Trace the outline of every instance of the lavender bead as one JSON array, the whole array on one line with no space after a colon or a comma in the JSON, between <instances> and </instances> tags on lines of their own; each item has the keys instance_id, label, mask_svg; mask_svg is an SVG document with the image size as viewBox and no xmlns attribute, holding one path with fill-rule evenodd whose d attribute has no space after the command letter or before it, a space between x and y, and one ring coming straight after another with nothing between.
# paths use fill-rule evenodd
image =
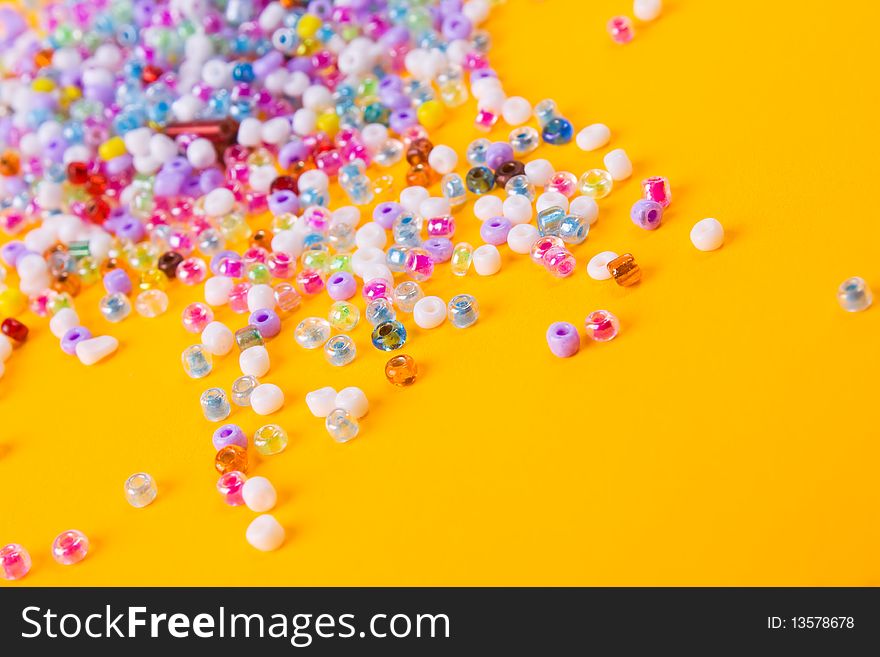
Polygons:
<instances>
[{"instance_id":1,"label":"lavender bead","mask_svg":"<svg viewBox=\"0 0 880 657\"><path fill-rule=\"evenodd\" d=\"M398 25L389 29L379 38L379 42L384 46L391 48L403 45L409 42L410 38L410 33L408 29L402 26Z\"/></svg>"},{"instance_id":2,"label":"lavender bead","mask_svg":"<svg viewBox=\"0 0 880 657\"><path fill-rule=\"evenodd\" d=\"M464 14L452 14L446 16L442 24L442 32L445 38L449 40L466 39L470 36L472 29L472 23Z\"/></svg>"},{"instance_id":3,"label":"lavender bead","mask_svg":"<svg viewBox=\"0 0 880 657\"><path fill-rule=\"evenodd\" d=\"M31 252L22 241L12 241L0 247L0 256L8 267L15 268L19 259L23 256Z\"/></svg>"},{"instance_id":4,"label":"lavender bead","mask_svg":"<svg viewBox=\"0 0 880 657\"><path fill-rule=\"evenodd\" d=\"M234 424L225 424L218 428L214 433L212 439L213 446L218 451L224 447L230 445L235 445L247 449L248 443L246 436L240 427Z\"/></svg>"},{"instance_id":5,"label":"lavender bead","mask_svg":"<svg viewBox=\"0 0 880 657\"><path fill-rule=\"evenodd\" d=\"M63 336L60 344L62 351L69 355L75 355L75 347L78 342L92 338L91 332L86 328L79 326L69 329Z\"/></svg>"},{"instance_id":6,"label":"lavender bead","mask_svg":"<svg viewBox=\"0 0 880 657\"><path fill-rule=\"evenodd\" d=\"M117 176L122 174L132 166L133 162L132 156L126 153L111 159L106 164L106 171L109 176Z\"/></svg>"},{"instance_id":7,"label":"lavender bead","mask_svg":"<svg viewBox=\"0 0 880 657\"><path fill-rule=\"evenodd\" d=\"M289 169L295 162L308 159L309 150L305 143L300 139L294 139L280 148L278 155L279 164L285 169Z\"/></svg>"},{"instance_id":8,"label":"lavender bead","mask_svg":"<svg viewBox=\"0 0 880 657\"><path fill-rule=\"evenodd\" d=\"M548 345L552 353L558 357L563 358L571 357L579 351L580 343L580 337L575 326L567 322L558 322L551 325L547 332L547 339Z\"/></svg>"},{"instance_id":9,"label":"lavender bead","mask_svg":"<svg viewBox=\"0 0 880 657\"><path fill-rule=\"evenodd\" d=\"M631 212L631 220L637 225L647 230L653 230L660 226L663 214L663 206L659 203L655 201L646 199L638 200L632 207Z\"/></svg>"},{"instance_id":10,"label":"lavender bead","mask_svg":"<svg viewBox=\"0 0 880 657\"><path fill-rule=\"evenodd\" d=\"M483 223L480 230L481 239L488 244L499 245L506 243L508 235L512 226L511 222L505 218L500 216L491 218Z\"/></svg>"},{"instance_id":11,"label":"lavender bead","mask_svg":"<svg viewBox=\"0 0 880 657\"><path fill-rule=\"evenodd\" d=\"M159 197L166 197L177 196L180 192L186 175L164 170L157 173L154 180L153 191L154 196Z\"/></svg>"},{"instance_id":12,"label":"lavender bead","mask_svg":"<svg viewBox=\"0 0 880 657\"><path fill-rule=\"evenodd\" d=\"M334 301L347 300L353 297L356 292L356 282L352 274L345 272L338 272L329 277L326 284L326 288L329 295Z\"/></svg>"},{"instance_id":13,"label":"lavender bead","mask_svg":"<svg viewBox=\"0 0 880 657\"><path fill-rule=\"evenodd\" d=\"M268 199L268 206L273 215L279 215L287 213L296 213L299 208L299 201L297 197L292 191L284 190L279 190L271 194Z\"/></svg>"},{"instance_id":14,"label":"lavender bead","mask_svg":"<svg viewBox=\"0 0 880 657\"><path fill-rule=\"evenodd\" d=\"M282 66L284 62L284 55L279 51L273 49L270 53L258 59L253 62L253 71L256 77L260 79L264 78L270 73L276 70Z\"/></svg>"},{"instance_id":15,"label":"lavender bead","mask_svg":"<svg viewBox=\"0 0 880 657\"><path fill-rule=\"evenodd\" d=\"M426 239L422 244L422 247L427 250L434 263L443 263L451 260L453 249L453 243L448 238L438 237Z\"/></svg>"},{"instance_id":16,"label":"lavender bead","mask_svg":"<svg viewBox=\"0 0 880 657\"><path fill-rule=\"evenodd\" d=\"M116 228L116 234L119 238L133 242L138 242L145 237L146 232L145 228L141 222L131 217L128 217L119 223Z\"/></svg>"},{"instance_id":17,"label":"lavender bead","mask_svg":"<svg viewBox=\"0 0 880 657\"><path fill-rule=\"evenodd\" d=\"M416 124L417 122L416 111L410 108L408 109L398 109L391 113L389 122L391 129L399 134L403 133L408 128Z\"/></svg>"},{"instance_id":18,"label":"lavender bead","mask_svg":"<svg viewBox=\"0 0 880 657\"><path fill-rule=\"evenodd\" d=\"M223 185L225 181L225 175L219 168L210 168L202 171L199 175L199 185L201 193L205 195Z\"/></svg>"},{"instance_id":19,"label":"lavender bead","mask_svg":"<svg viewBox=\"0 0 880 657\"><path fill-rule=\"evenodd\" d=\"M121 269L113 269L105 274L103 278L103 283L108 294L121 293L126 295L130 294L133 288L132 282L127 272Z\"/></svg>"},{"instance_id":20,"label":"lavender bead","mask_svg":"<svg viewBox=\"0 0 880 657\"><path fill-rule=\"evenodd\" d=\"M193 171L193 167L185 157L179 156L174 158L162 166L161 172L175 173L179 174L185 178L189 176Z\"/></svg>"},{"instance_id":21,"label":"lavender bead","mask_svg":"<svg viewBox=\"0 0 880 657\"><path fill-rule=\"evenodd\" d=\"M210 264L210 269L213 274L218 276L223 275L220 269L220 265L224 260L229 259L240 260L241 256L234 251L226 250L216 254L212 258Z\"/></svg>"},{"instance_id":22,"label":"lavender bead","mask_svg":"<svg viewBox=\"0 0 880 657\"><path fill-rule=\"evenodd\" d=\"M387 230L392 228L394 220L404 211L403 206L396 202L383 202L375 207L372 216L374 221Z\"/></svg>"},{"instance_id":23,"label":"lavender bead","mask_svg":"<svg viewBox=\"0 0 880 657\"><path fill-rule=\"evenodd\" d=\"M263 338L271 338L277 336L281 330L281 322L279 317L274 311L267 309L258 309L251 314L249 318L249 324L255 326Z\"/></svg>"},{"instance_id":24,"label":"lavender bead","mask_svg":"<svg viewBox=\"0 0 880 657\"><path fill-rule=\"evenodd\" d=\"M494 171L503 163L514 159L514 155L512 147L507 142L494 142L486 149L486 165Z\"/></svg>"},{"instance_id":25,"label":"lavender bead","mask_svg":"<svg viewBox=\"0 0 880 657\"><path fill-rule=\"evenodd\" d=\"M44 155L53 162L61 162L63 159L64 152L68 145L66 141L63 138L59 137L50 140L44 147Z\"/></svg>"},{"instance_id":26,"label":"lavender bead","mask_svg":"<svg viewBox=\"0 0 880 657\"><path fill-rule=\"evenodd\" d=\"M386 76L380 81L378 86L380 94L387 91L401 91L403 87L402 79L397 75L392 74Z\"/></svg>"},{"instance_id":27,"label":"lavender bead","mask_svg":"<svg viewBox=\"0 0 880 657\"><path fill-rule=\"evenodd\" d=\"M440 6L441 13L445 16L460 13L463 6L462 0L441 0Z\"/></svg>"},{"instance_id":28,"label":"lavender bead","mask_svg":"<svg viewBox=\"0 0 880 657\"><path fill-rule=\"evenodd\" d=\"M484 68L473 72L470 77L471 83L475 82L482 79L489 78L496 78L498 77L497 73L493 70L488 68Z\"/></svg>"},{"instance_id":29,"label":"lavender bead","mask_svg":"<svg viewBox=\"0 0 880 657\"><path fill-rule=\"evenodd\" d=\"M308 5L308 13L315 15L323 19L329 18L333 10L333 3L329 0L312 0Z\"/></svg>"},{"instance_id":30,"label":"lavender bead","mask_svg":"<svg viewBox=\"0 0 880 657\"><path fill-rule=\"evenodd\" d=\"M191 174L184 183L181 188L181 194L191 197L197 197L202 196L200 180L199 176L195 174Z\"/></svg>"}]
</instances>

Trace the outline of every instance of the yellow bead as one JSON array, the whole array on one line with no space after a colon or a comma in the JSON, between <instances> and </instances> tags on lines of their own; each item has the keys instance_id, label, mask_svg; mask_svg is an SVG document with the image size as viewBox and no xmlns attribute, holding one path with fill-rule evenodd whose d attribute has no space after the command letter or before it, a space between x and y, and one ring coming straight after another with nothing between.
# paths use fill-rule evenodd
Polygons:
<instances>
[{"instance_id":1,"label":"yellow bead","mask_svg":"<svg viewBox=\"0 0 880 657\"><path fill-rule=\"evenodd\" d=\"M33 81L32 85L32 89L37 92L48 93L55 89L55 82L48 78L38 78Z\"/></svg>"},{"instance_id":2,"label":"yellow bead","mask_svg":"<svg viewBox=\"0 0 880 657\"><path fill-rule=\"evenodd\" d=\"M154 289L163 290L167 288L169 282L167 276L161 271L157 269L149 269L141 274L138 287L143 291Z\"/></svg>"},{"instance_id":3,"label":"yellow bead","mask_svg":"<svg viewBox=\"0 0 880 657\"><path fill-rule=\"evenodd\" d=\"M108 161L125 154L126 150L123 138L116 136L100 144L98 151L100 156L103 160Z\"/></svg>"},{"instance_id":4,"label":"yellow bead","mask_svg":"<svg viewBox=\"0 0 880 657\"><path fill-rule=\"evenodd\" d=\"M421 104L417 110L417 118L422 125L428 128L435 128L441 125L445 118L445 110L443 104L436 100L430 100Z\"/></svg>"},{"instance_id":5,"label":"yellow bead","mask_svg":"<svg viewBox=\"0 0 880 657\"><path fill-rule=\"evenodd\" d=\"M26 296L17 289L13 288L8 288L0 292L0 317L10 317L18 315L26 309L27 301Z\"/></svg>"},{"instance_id":6,"label":"yellow bead","mask_svg":"<svg viewBox=\"0 0 880 657\"><path fill-rule=\"evenodd\" d=\"M304 14L297 24L296 29L298 36L302 39L310 38L314 36L323 23L320 18L311 14Z\"/></svg>"},{"instance_id":7,"label":"yellow bead","mask_svg":"<svg viewBox=\"0 0 880 657\"><path fill-rule=\"evenodd\" d=\"M335 111L323 113L317 117L316 124L317 130L326 134L331 137L335 136L339 128L339 118Z\"/></svg>"}]
</instances>

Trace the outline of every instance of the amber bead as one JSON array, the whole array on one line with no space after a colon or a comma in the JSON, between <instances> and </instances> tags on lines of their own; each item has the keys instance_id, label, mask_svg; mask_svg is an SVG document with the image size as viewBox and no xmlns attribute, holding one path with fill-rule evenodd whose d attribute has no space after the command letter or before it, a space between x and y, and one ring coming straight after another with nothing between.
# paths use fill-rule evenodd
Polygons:
<instances>
[{"instance_id":1,"label":"amber bead","mask_svg":"<svg viewBox=\"0 0 880 657\"><path fill-rule=\"evenodd\" d=\"M7 177L17 176L20 172L20 158L17 152L10 150L5 150L0 156L0 175Z\"/></svg>"},{"instance_id":2,"label":"amber bead","mask_svg":"<svg viewBox=\"0 0 880 657\"><path fill-rule=\"evenodd\" d=\"M57 276L50 286L57 292L65 292L72 296L77 296L81 290L81 282L80 278L76 273L64 272Z\"/></svg>"},{"instance_id":3,"label":"amber bead","mask_svg":"<svg viewBox=\"0 0 880 657\"><path fill-rule=\"evenodd\" d=\"M433 144L427 139L421 138L413 141L406 151L406 159L409 164L414 166L418 164L426 164L430 153L433 148Z\"/></svg>"},{"instance_id":4,"label":"amber bead","mask_svg":"<svg viewBox=\"0 0 880 657\"><path fill-rule=\"evenodd\" d=\"M641 277L641 271L633 256L627 253L620 256L607 263L608 271L619 285L624 286L632 286L639 282Z\"/></svg>"},{"instance_id":5,"label":"amber bead","mask_svg":"<svg viewBox=\"0 0 880 657\"><path fill-rule=\"evenodd\" d=\"M421 186L426 187L430 186L433 181L432 169L425 163L420 163L410 168L406 174L406 181L409 186Z\"/></svg>"},{"instance_id":6,"label":"amber bead","mask_svg":"<svg viewBox=\"0 0 880 657\"><path fill-rule=\"evenodd\" d=\"M23 343L27 338L29 331L28 327L21 322L13 318L7 318L0 325L0 331L11 340L17 343Z\"/></svg>"},{"instance_id":7,"label":"amber bead","mask_svg":"<svg viewBox=\"0 0 880 657\"><path fill-rule=\"evenodd\" d=\"M53 49L43 49L36 52L34 56L34 63L37 68L42 68L50 65L52 62L54 51Z\"/></svg>"},{"instance_id":8,"label":"amber bead","mask_svg":"<svg viewBox=\"0 0 880 657\"><path fill-rule=\"evenodd\" d=\"M122 268L122 264L118 259L114 257L110 257L101 264L100 268L101 276L115 269Z\"/></svg>"},{"instance_id":9,"label":"amber bead","mask_svg":"<svg viewBox=\"0 0 880 657\"><path fill-rule=\"evenodd\" d=\"M522 162L515 160L511 160L503 163L495 170L495 182L496 186L503 189L511 178L525 173L525 167Z\"/></svg>"},{"instance_id":10,"label":"amber bead","mask_svg":"<svg viewBox=\"0 0 880 657\"><path fill-rule=\"evenodd\" d=\"M83 162L70 162L67 167L67 174L69 182L75 185L84 185L89 179L89 172L87 163Z\"/></svg>"},{"instance_id":11,"label":"amber bead","mask_svg":"<svg viewBox=\"0 0 880 657\"><path fill-rule=\"evenodd\" d=\"M251 246L264 248L271 251L271 244L273 237L273 235L271 231L265 229L261 229L256 231L251 239Z\"/></svg>"},{"instance_id":12,"label":"amber bead","mask_svg":"<svg viewBox=\"0 0 880 657\"><path fill-rule=\"evenodd\" d=\"M222 475L234 471L238 471L246 474L248 470L248 455L246 449L236 445L227 445L219 450L215 457L215 469Z\"/></svg>"},{"instance_id":13,"label":"amber bead","mask_svg":"<svg viewBox=\"0 0 880 657\"><path fill-rule=\"evenodd\" d=\"M167 278L173 280L176 276L176 272L178 265L185 259L179 252L169 251L164 253L158 258L157 267Z\"/></svg>"},{"instance_id":14,"label":"amber bead","mask_svg":"<svg viewBox=\"0 0 880 657\"><path fill-rule=\"evenodd\" d=\"M386 377L390 383L396 386L403 387L412 385L416 380L418 376L418 367L414 359L408 355L399 355L392 358L386 363L385 370Z\"/></svg>"},{"instance_id":15,"label":"amber bead","mask_svg":"<svg viewBox=\"0 0 880 657\"><path fill-rule=\"evenodd\" d=\"M288 174L293 178L298 179L300 175L304 172L309 168L307 162L303 160L297 160L292 163L287 169Z\"/></svg>"},{"instance_id":16,"label":"amber bead","mask_svg":"<svg viewBox=\"0 0 880 657\"><path fill-rule=\"evenodd\" d=\"M283 175L276 178L270 185L270 193L273 193L277 191L290 191L295 194L299 194L297 179L298 176Z\"/></svg>"}]
</instances>

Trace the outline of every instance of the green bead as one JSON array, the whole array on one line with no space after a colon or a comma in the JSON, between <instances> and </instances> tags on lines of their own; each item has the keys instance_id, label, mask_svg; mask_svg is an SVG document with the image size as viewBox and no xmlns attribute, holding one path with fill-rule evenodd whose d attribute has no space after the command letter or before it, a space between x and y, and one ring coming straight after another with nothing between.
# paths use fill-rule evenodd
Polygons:
<instances>
[{"instance_id":1,"label":"green bead","mask_svg":"<svg viewBox=\"0 0 880 657\"><path fill-rule=\"evenodd\" d=\"M255 433L253 441L255 448L261 455L268 456L278 454L285 450L288 445L288 436L285 430L280 426L273 424L261 426Z\"/></svg>"},{"instance_id":2,"label":"green bead","mask_svg":"<svg viewBox=\"0 0 880 657\"><path fill-rule=\"evenodd\" d=\"M327 271L327 267L329 263L329 255L325 250L312 249L304 252L301 257L302 268L311 269L322 272Z\"/></svg>"},{"instance_id":3,"label":"green bead","mask_svg":"<svg viewBox=\"0 0 880 657\"><path fill-rule=\"evenodd\" d=\"M345 301L337 301L331 307L328 316L331 326L339 331L346 332L350 331L356 327L360 318L360 312L357 307L350 303Z\"/></svg>"},{"instance_id":4,"label":"green bead","mask_svg":"<svg viewBox=\"0 0 880 657\"><path fill-rule=\"evenodd\" d=\"M336 254L330 258L327 266L329 274L344 272L352 273L351 260L351 254Z\"/></svg>"},{"instance_id":5,"label":"green bead","mask_svg":"<svg viewBox=\"0 0 880 657\"><path fill-rule=\"evenodd\" d=\"M248 266L247 273L247 277L250 282L254 284L260 284L267 283L271 280L272 276L267 265L266 264L257 262Z\"/></svg>"},{"instance_id":6,"label":"green bead","mask_svg":"<svg viewBox=\"0 0 880 657\"><path fill-rule=\"evenodd\" d=\"M242 352L251 347L264 345L264 341L257 327L253 325L249 325L237 330L234 335L236 343Z\"/></svg>"}]
</instances>

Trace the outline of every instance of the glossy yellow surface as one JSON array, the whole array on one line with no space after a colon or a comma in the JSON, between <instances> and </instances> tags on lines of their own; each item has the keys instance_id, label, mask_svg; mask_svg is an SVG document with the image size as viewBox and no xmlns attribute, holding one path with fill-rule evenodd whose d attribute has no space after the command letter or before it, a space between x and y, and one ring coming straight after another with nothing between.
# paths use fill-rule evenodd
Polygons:
<instances>
[{"instance_id":1,"label":"glossy yellow surface","mask_svg":"<svg viewBox=\"0 0 880 657\"><path fill-rule=\"evenodd\" d=\"M291 445L280 455L263 458L251 449L252 473L270 477L280 495L276 515L289 534L277 553L256 553L243 539L253 512L224 506L215 488L211 425L203 419L197 399L205 387L230 384L239 373L235 355L217 360L213 375L199 382L185 378L178 356L194 339L180 327L180 314L198 291L174 284L167 316L108 325L98 314L95 287L80 297L77 306L92 331L113 333L123 344L111 361L88 369L59 351L45 321L26 314L33 338L9 360L0 389L0 543L16 541L29 548L35 564L24 584L399 585L503 584L706 585L880 585L880 494L876 475L880 453L875 412L880 342L880 309L849 315L837 307L836 288L848 275L862 275L880 292L875 158L880 146L876 124L879 5L807 2L794 11L784 3L669 0L658 22L638 25L634 42L618 47L604 31L608 18L630 9L627 0L510 0L489 19L495 42L492 58L510 94L553 98L578 128L601 120L632 158L636 174L600 202L600 218L577 253L578 272L560 281L503 247L503 272L492 278L455 278L444 265L424 289L445 299L464 291L478 297L483 315L474 328L421 331L406 319L421 377L411 388L389 386L382 370L388 356L371 348L365 323L352 332L360 355L352 365L338 369L293 342L292 329L303 316L327 314L329 297L308 301L269 346L273 368L265 380L283 386L288 404L269 420L287 429ZM373 406L354 442L336 445L302 402L307 391L323 386L363 386ZM574 359L558 360L547 349L544 334L549 323L566 319L578 325L598 307L621 318L621 335L611 343L586 345ZM675 197L659 231L643 232L628 219L643 176L668 175ZM644 280L633 289L594 281L585 274L585 260L603 249L636 255ZM53 563L48 552L54 535L71 527L85 531L94 546L86 561L68 568ZM710 215L724 223L728 241L718 253L699 253L688 242L691 225ZM160 497L144 510L128 506L122 484L138 470L156 478ZM476 136L471 104L436 131L434 140L462 148ZM536 152L577 174L601 164L602 153L584 154L573 145ZM478 226L468 206L459 214L460 237L478 245ZM268 420L236 408L230 419L251 433ZM244 319L223 310L218 317L237 329ZM499 122L491 137L504 138L511 129Z\"/></svg>"}]
</instances>

